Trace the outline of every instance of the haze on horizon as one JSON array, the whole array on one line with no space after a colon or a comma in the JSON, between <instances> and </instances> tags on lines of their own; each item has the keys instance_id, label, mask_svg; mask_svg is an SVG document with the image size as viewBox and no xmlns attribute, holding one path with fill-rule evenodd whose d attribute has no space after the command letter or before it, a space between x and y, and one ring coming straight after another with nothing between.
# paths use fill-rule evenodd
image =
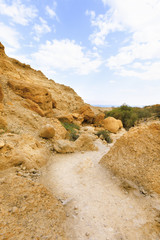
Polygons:
<instances>
[{"instance_id":1,"label":"haze on horizon","mask_svg":"<svg viewBox=\"0 0 160 240\"><path fill-rule=\"evenodd\" d=\"M34 68L41 71L49 78L53 79L57 82L70 86L88 103L95 105L121 105L125 103L132 106L142 106L160 103L160 6L160 1L154 0L67 0L37 0L33 1L29 0L0 0L0 40L5 46L7 55L18 59L22 62L29 64Z\"/></svg>"}]
</instances>

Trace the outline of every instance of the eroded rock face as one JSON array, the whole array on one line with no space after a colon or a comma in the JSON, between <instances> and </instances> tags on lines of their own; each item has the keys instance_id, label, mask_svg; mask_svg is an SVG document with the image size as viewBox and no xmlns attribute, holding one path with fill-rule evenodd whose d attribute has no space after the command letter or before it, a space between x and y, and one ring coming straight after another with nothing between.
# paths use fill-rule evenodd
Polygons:
<instances>
[{"instance_id":1,"label":"eroded rock face","mask_svg":"<svg viewBox=\"0 0 160 240\"><path fill-rule=\"evenodd\" d=\"M85 122L89 123L93 123L94 116L95 116L93 111L92 110L89 105L86 104L82 106L78 111L78 113L82 115L84 119Z\"/></svg>"},{"instance_id":2,"label":"eroded rock face","mask_svg":"<svg viewBox=\"0 0 160 240\"><path fill-rule=\"evenodd\" d=\"M62 122L72 123L74 119L73 118L72 114L68 114L66 115L61 115L57 116L58 120Z\"/></svg>"},{"instance_id":3,"label":"eroded rock face","mask_svg":"<svg viewBox=\"0 0 160 240\"><path fill-rule=\"evenodd\" d=\"M21 136L14 134L4 134L1 138L5 143L5 145L0 148L1 159L0 160L0 170L3 170L14 166L18 166L22 164L28 169L35 168L39 168L46 164L46 161L47 163L49 157L49 153L46 148L43 147L40 143L40 142L35 139L31 136L27 135L23 135Z\"/></svg>"},{"instance_id":4,"label":"eroded rock face","mask_svg":"<svg viewBox=\"0 0 160 240\"><path fill-rule=\"evenodd\" d=\"M103 124L105 129L113 133L117 133L118 131L121 127L119 127L123 124L119 122L121 121L119 120L118 120L112 117L107 117L107 118L103 120Z\"/></svg>"},{"instance_id":5,"label":"eroded rock face","mask_svg":"<svg viewBox=\"0 0 160 240\"><path fill-rule=\"evenodd\" d=\"M0 43L0 56L5 56L5 49L1 42Z\"/></svg>"},{"instance_id":6,"label":"eroded rock face","mask_svg":"<svg viewBox=\"0 0 160 240\"><path fill-rule=\"evenodd\" d=\"M144 125L137 127L132 128L124 135L120 138L106 155L102 158L100 163L124 180L126 179L133 182L149 191L153 191L160 194L160 150L160 123L153 123L149 125Z\"/></svg>"},{"instance_id":7,"label":"eroded rock face","mask_svg":"<svg viewBox=\"0 0 160 240\"><path fill-rule=\"evenodd\" d=\"M95 116L94 121L94 125L98 127L102 126L103 125L103 121L105 117L105 114L103 113L99 113L99 114Z\"/></svg>"},{"instance_id":8,"label":"eroded rock face","mask_svg":"<svg viewBox=\"0 0 160 240\"><path fill-rule=\"evenodd\" d=\"M48 90L44 88L37 85L35 85L27 83L10 80L8 81L8 85L15 93L23 98L28 99L33 102L39 106L42 111L43 109L44 115L45 115L52 111L53 103L52 97ZM31 105L31 101L30 104L29 106L28 104L28 109L30 105L32 110L36 109Z\"/></svg>"}]
</instances>

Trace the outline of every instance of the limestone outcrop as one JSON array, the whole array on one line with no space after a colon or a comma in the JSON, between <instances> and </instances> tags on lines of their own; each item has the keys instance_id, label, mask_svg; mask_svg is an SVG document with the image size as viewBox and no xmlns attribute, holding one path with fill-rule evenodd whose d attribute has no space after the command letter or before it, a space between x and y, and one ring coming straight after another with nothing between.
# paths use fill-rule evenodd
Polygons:
<instances>
[{"instance_id":1,"label":"limestone outcrop","mask_svg":"<svg viewBox=\"0 0 160 240\"><path fill-rule=\"evenodd\" d=\"M20 136L16 134L3 134L3 137L1 137L1 141L3 141L4 145L1 145L0 152L1 156L0 163L0 170L2 170L15 166L23 165L28 169L35 168L39 168L46 164L49 158L49 151L37 140L31 136L27 135L24 135Z\"/></svg>"},{"instance_id":2,"label":"limestone outcrop","mask_svg":"<svg viewBox=\"0 0 160 240\"><path fill-rule=\"evenodd\" d=\"M97 149L97 148L94 143L94 140L97 139L93 137L93 135L85 133L82 133L79 138L74 142L67 140L59 140L55 141L54 146L54 150L59 153L71 153L79 151L96 151Z\"/></svg>"},{"instance_id":3,"label":"limestone outcrop","mask_svg":"<svg viewBox=\"0 0 160 240\"><path fill-rule=\"evenodd\" d=\"M105 119L105 114L101 112L102 113L97 114L94 119L94 125L98 127L101 127L103 125L104 117Z\"/></svg>"},{"instance_id":4,"label":"limestone outcrop","mask_svg":"<svg viewBox=\"0 0 160 240\"><path fill-rule=\"evenodd\" d=\"M102 158L100 163L108 169L110 169L114 174L119 176L123 180L128 180L133 182L139 186L151 192L155 192L160 194L160 160L160 122L147 125L144 125L132 128L127 132L120 138L106 155Z\"/></svg>"},{"instance_id":5,"label":"limestone outcrop","mask_svg":"<svg viewBox=\"0 0 160 240\"><path fill-rule=\"evenodd\" d=\"M40 86L27 83L10 80L8 82L8 86L18 95L26 99L31 101L27 102L29 103L28 108L31 106L31 110L36 110L39 107L43 111L43 115L47 115L47 114L51 113L53 106L52 101L53 103L52 97L48 90ZM36 107L37 105L37 108Z\"/></svg>"},{"instance_id":6,"label":"limestone outcrop","mask_svg":"<svg viewBox=\"0 0 160 240\"><path fill-rule=\"evenodd\" d=\"M120 128L122 128L123 124L122 124L121 120L118 120L112 117L108 117L103 120L103 125L105 129L106 130L107 130L113 133L117 133Z\"/></svg>"},{"instance_id":7,"label":"limestone outcrop","mask_svg":"<svg viewBox=\"0 0 160 240\"><path fill-rule=\"evenodd\" d=\"M84 119L84 122L91 123L93 123L94 117L95 116L93 111L92 110L89 105L86 104L82 106L78 111L78 113L82 115Z\"/></svg>"}]
</instances>

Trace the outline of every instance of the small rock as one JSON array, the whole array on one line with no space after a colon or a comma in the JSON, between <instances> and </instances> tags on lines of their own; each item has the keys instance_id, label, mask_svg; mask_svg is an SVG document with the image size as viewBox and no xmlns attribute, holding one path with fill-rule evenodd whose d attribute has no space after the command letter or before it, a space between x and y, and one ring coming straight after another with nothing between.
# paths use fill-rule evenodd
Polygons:
<instances>
[{"instance_id":1,"label":"small rock","mask_svg":"<svg viewBox=\"0 0 160 240\"><path fill-rule=\"evenodd\" d=\"M25 206L20 209L23 211L26 209L26 206Z\"/></svg>"},{"instance_id":2,"label":"small rock","mask_svg":"<svg viewBox=\"0 0 160 240\"><path fill-rule=\"evenodd\" d=\"M0 184L1 184L5 183L5 178L0 178Z\"/></svg>"},{"instance_id":3,"label":"small rock","mask_svg":"<svg viewBox=\"0 0 160 240\"><path fill-rule=\"evenodd\" d=\"M87 231L85 234L88 238L90 235Z\"/></svg>"},{"instance_id":4,"label":"small rock","mask_svg":"<svg viewBox=\"0 0 160 240\"><path fill-rule=\"evenodd\" d=\"M12 212L15 213L19 210L18 209L15 205L12 209Z\"/></svg>"},{"instance_id":5,"label":"small rock","mask_svg":"<svg viewBox=\"0 0 160 240\"><path fill-rule=\"evenodd\" d=\"M5 142L2 140L0 140L0 148L3 148L5 146Z\"/></svg>"}]
</instances>

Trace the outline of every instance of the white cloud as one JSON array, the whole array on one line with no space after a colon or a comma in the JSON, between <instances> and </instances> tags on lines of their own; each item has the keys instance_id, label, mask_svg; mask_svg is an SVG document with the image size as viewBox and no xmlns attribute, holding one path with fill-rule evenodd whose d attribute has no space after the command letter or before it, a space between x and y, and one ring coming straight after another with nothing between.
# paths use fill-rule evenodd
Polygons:
<instances>
[{"instance_id":1,"label":"white cloud","mask_svg":"<svg viewBox=\"0 0 160 240\"><path fill-rule=\"evenodd\" d=\"M56 17L56 14L54 10L47 5L46 8L46 13L52 18Z\"/></svg>"},{"instance_id":2,"label":"white cloud","mask_svg":"<svg viewBox=\"0 0 160 240\"><path fill-rule=\"evenodd\" d=\"M94 34L91 34L89 38L93 44L98 45L96 46L103 45L106 43L106 36L111 32L117 31L121 31L123 30L123 26L115 19L114 19L113 15L113 11L111 10L104 14L105 15L101 14L100 15L96 17L95 12L91 11L86 11L87 15L90 15L91 19L91 25L96 28L95 29L93 33Z\"/></svg>"},{"instance_id":3,"label":"white cloud","mask_svg":"<svg viewBox=\"0 0 160 240\"><path fill-rule=\"evenodd\" d=\"M123 42L124 47L120 47L117 54L108 58L107 61L107 67L119 74L123 76L128 76L137 77L143 79L154 79L156 80L160 78L159 70L160 54L160 1L156 0L101 0L107 6L107 10L105 14L101 14L97 16L90 12L91 20L91 25L95 27L94 33L90 36L90 39L94 45L98 46L106 44L108 37L110 33L115 33L115 38L117 31L122 31L128 33L130 37L129 41ZM139 64L135 63L139 62Z\"/></svg>"},{"instance_id":4,"label":"white cloud","mask_svg":"<svg viewBox=\"0 0 160 240\"><path fill-rule=\"evenodd\" d=\"M40 68L46 69L46 67L55 71L56 70L65 71L69 70L77 73L78 74L88 74L91 72L96 72L100 66L101 65L101 61L99 56L95 55L95 53L87 52L86 53L83 47L68 39L64 39L66 40L57 41L59 40L53 40L52 42L48 41L44 44L40 46L39 51L35 53L32 55L33 59L37 64Z\"/></svg>"},{"instance_id":5,"label":"white cloud","mask_svg":"<svg viewBox=\"0 0 160 240\"><path fill-rule=\"evenodd\" d=\"M3 23L0 22L0 38L3 44L9 46L9 49L13 51L15 49L19 48L20 46L19 41L20 35L15 29L8 26Z\"/></svg>"},{"instance_id":6,"label":"white cloud","mask_svg":"<svg viewBox=\"0 0 160 240\"><path fill-rule=\"evenodd\" d=\"M36 36L34 36L34 39L37 41L39 41L41 36L49 32L51 32L51 28L48 26L47 21L46 21L42 18L40 16L39 21L40 19L40 24L35 24L33 28L35 32Z\"/></svg>"},{"instance_id":7,"label":"white cloud","mask_svg":"<svg viewBox=\"0 0 160 240\"><path fill-rule=\"evenodd\" d=\"M21 0L13 0L11 4L7 4L6 1L2 0L0 0L0 14L5 15L9 17L11 17L12 21L19 24L24 25L24 26L29 24L30 21L37 16L37 9L33 6L27 6L22 3Z\"/></svg>"}]
</instances>

